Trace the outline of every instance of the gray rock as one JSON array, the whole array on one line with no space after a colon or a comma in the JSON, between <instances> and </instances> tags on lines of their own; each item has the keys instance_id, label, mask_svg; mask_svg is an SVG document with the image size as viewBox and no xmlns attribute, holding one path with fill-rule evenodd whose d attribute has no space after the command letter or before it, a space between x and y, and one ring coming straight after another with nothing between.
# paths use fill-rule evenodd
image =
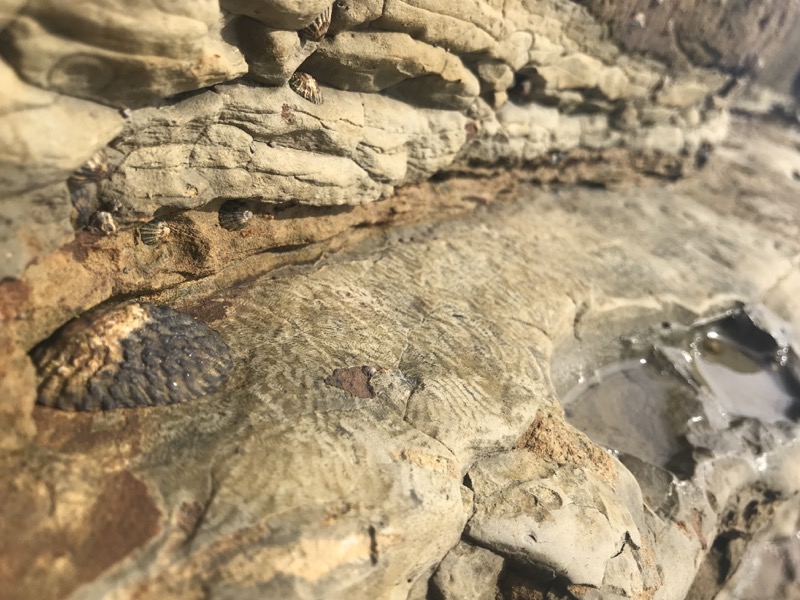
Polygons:
<instances>
[{"instance_id":1,"label":"gray rock","mask_svg":"<svg viewBox=\"0 0 800 600\"><path fill-rule=\"evenodd\" d=\"M432 583L440 597L444 600L459 600L463 598L468 598L476 600L495 600L497 592L497 582L504 564L504 558L486 549L461 541L446 555L438 567Z\"/></svg>"},{"instance_id":2,"label":"gray rock","mask_svg":"<svg viewBox=\"0 0 800 600\"><path fill-rule=\"evenodd\" d=\"M642 539L629 511L619 499L612 482L603 481L591 472L573 465L557 466L542 460L526 449L478 462L469 472L475 494L475 513L469 522L466 532L471 539L527 566L547 568L575 584L599 587L605 582L612 585L624 583L622 589L631 597L642 593L644 587L630 548L641 548Z\"/></svg>"},{"instance_id":3,"label":"gray rock","mask_svg":"<svg viewBox=\"0 0 800 600\"><path fill-rule=\"evenodd\" d=\"M386 197L394 186L421 181L451 163L466 137L466 117L454 111L416 110L401 102L376 95L349 94L325 88L326 102L315 106L286 87L268 88L244 84L225 84L212 93L202 94L168 107L135 111L131 126L115 146L125 154L104 190L106 201L119 205L123 212L151 214L159 207L195 208L218 198L249 198L271 204L294 202L318 206L349 204L360 204Z\"/></svg>"}]
</instances>

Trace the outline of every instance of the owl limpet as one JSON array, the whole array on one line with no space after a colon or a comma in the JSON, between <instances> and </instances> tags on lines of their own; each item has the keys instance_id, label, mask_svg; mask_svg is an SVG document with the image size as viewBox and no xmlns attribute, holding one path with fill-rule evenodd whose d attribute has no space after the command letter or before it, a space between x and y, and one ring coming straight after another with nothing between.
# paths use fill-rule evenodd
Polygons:
<instances>
[{"instance_id":1,"label":"owl limpet","mask_svg":"<svg viewBox=\"0 0 800 600\"><path fill-rule=\"evenodd\" d=\"M289 85L292 90L305 99L315 104L322 104L323 100L321 91L315 79L309 74L302 72L295 72L289 80Z\"/></svg>"},{"instance_id":2,"label":"owl limpet","mask_svg":"<svg viewBox=\"0 0 800 600\"><path fill-rule=\"evenodd\" d=\"M45 406L66 410L89 411L171 404L192 400L214 391L226 380L233 363L230 350L219 334L203 323L170 308L149 303L132 302L126 304L97 309L69 322L30 352L40 378L36 402Z\"/></svg>"},{"instance_id":3,"label":"owl limpet","mask_svg":"<svg viewBox=\"0 0 800 600\"><path fill-rule=\"evenodd\" d=\"M234 200L228 200L221 205L219 210L218 217L219 223L224 229L232 231L240 230L246 227L248 222L253 218L253 213L245 202Z\"/></svg>"},{"instance_id":4,"label":"owl limpet","mask_svg":"<svg viewBox=\"0 0 800 600\"><path fill-rule=\"evenodd\" d=\"M301 36L310 41L320 41L326 34L330 26L332 13L332 7L329 7L316 17L316 18L311 24L300 30Z\"/></svg>"}]
</instances>

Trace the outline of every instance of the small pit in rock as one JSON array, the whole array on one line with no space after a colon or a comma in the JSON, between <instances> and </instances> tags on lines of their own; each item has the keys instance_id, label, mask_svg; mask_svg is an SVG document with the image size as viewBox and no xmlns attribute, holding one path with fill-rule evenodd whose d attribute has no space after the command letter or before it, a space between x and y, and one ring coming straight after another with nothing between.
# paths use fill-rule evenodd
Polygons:
<instances>
[{"instance_id":1,"label":"small pit in rock","mask_svg":"<svg viewBox=\"0 0 800 600\"><path fill-rule=\"evenodd\" d=\"M638 337L634 350L620 351L621 360L597 369L563 396L563 404L567 420L597 443L615 453L633 472L647 490L641 477L654 481L652 470L666 471L681 479L690 479L700 456L716 455L715 449L707 446L705 442L747 420L756 424L785 425L800 419L800 367L786 326L762 308L739 307L713 318L701 320L687 327L676 324L665 329L659 322L648 334ZM661 496L666 490L661 480Z\"/></svg>"}]
</instances>

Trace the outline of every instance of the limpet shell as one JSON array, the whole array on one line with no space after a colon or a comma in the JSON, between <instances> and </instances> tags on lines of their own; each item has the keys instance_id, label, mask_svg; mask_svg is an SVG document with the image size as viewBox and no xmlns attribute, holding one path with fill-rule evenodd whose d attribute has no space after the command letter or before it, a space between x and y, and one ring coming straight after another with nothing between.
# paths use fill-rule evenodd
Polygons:
<instances>
[{"instance_id":1,"label":"limpet shell","mask_svg":"<svg viewBox=\"0 0 800 600\"><path fill-rule=\"evenodd\" d=\"M289 85L292 90L305 99L316 104L322 104L323 100L321 91L315 79L309 74L302 72L295 72L289 80Z\"/></svg>"},{"instance_id":2,"label":"limpet shell","mask_svg":"<svg viewBox=\"0 0 800 600\"><path fill-rule=\"evenodd\" d=\"M74 182L86 182L90 181L97 182L107 178L109 173L109 166L108 155L106 149L101 149L91 158L72 174L70 177Z\"/></svg>"},{"instance_id":3,"label":"limpet shell","mask_svg":"<svg viewBox=\"0 0 800 600\"><path fill-rule=\"evenodd\" d=\"M88 227L94 230L102 233L106 235L109 235L117 231L117 225L113 215L109 212L105 211L98 211L93 213L89 221Z\"/></svg>"},{"instance_id":4,"label":"limpet shell","mask_svg":"<svg viewBox=\"0 0 800 600\"><path fill-rule=\"evenodd\" d=\"M171 230L167 223L158 219L154 219L142 225L139 231L142 242L147 245L153 247L159 246L165 239L169 237Z\"/></svg>"},{"instance_id":5,"label":"limpet shell","mask_svg":"<svg viewBox=\"0 0 800 600\"><path fill-rule=\"evenodd\" d=\"M246 203L238 200L228 200L221 205L219 210L218 217L219 223L224 229L232 231L240 230L246 227L248 223L253 217L253 213L248 207Z\"/></svg>"},{"instance_id":6,"label":"limpet shell","mask_svg":"<svg viewBox=\"0 0 800 600\"><path fill-rule=\"evenodd\" d=\"M88 411L172 404L192 400L214 391L226 380L233 363L230 350L219 334L203 323L170 308L149 303L134 302L92 311L69 322L31 352L40 380L37 398L38 404L65 410Z\"/></svg>"},{"instance_id":7,"label":"limpet shell","mask_svg":"<svg viewBox=\"0 0 800 600\"><path fill-rule=\"evenodd\" d=\"M332 7L329 7L319 15L318 15L312 23L300 30L301 36L310 41L320 41L326 34L329 28L331 21Z\"/></svg>"}]
</instances>

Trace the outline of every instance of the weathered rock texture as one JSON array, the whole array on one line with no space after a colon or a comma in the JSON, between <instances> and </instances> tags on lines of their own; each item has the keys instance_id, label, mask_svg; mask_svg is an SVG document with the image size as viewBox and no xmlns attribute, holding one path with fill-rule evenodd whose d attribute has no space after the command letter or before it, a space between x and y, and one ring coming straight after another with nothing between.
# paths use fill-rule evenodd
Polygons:
<instances>
[{"instance_id":1,"label":"weathered rock texture","mask_svg":"<svg viewBox=\"0 0 800 600\"><path fill-rule=\"evenodd\" d=\"M588 5L630 49L645 50L668 63L623 54L584 5L566 0L542 2L336 2L329 35L316 43L298 34L329 2L228 1L162 2L36 1L7 4L0 18L0 78L4 91L0 121L0 185L6 222L0 229L1 277L19 277L28 264L69 240L70 199L63 184L68 175L104 145L113 148L111 179L90 190L90 204L124 225L159 211L201 207L220 199L243 196L265 204L352 205L383 199L395 189L451 168L525 164L570 152L626 147L638 155L673 155L672 168L656 170L674 177L685 171L681 157L722 138L726 120L714 95L725 92L746 47L773 54L798 9L773 3L720 10L690 1L645 8L650 20L633 28L614 3ZM297 69L311 73L323 86L325 105L314 106L287 89L286 81ZM677 33L658 37L651 30L672 22ZM637 8L628 2L625 15L636 14ZM712 54L711 59L691 50L696 47ZM680 61L667 51L678 45ZM721 34L708 29L720 23Z\"/></svg>"},{"instance_id":2,"label":"weathered rock texture","mask_svg":"<svg viewBox=\"0 0 800 600\"><path fill-rule=\"evenodd\" d=\"M272 264L270 256L254 256L238 285L228 286L225 273L157 296L208 321L231 346L237 364L225 390L187 405L100 414L71 414L40 408L34 412L37 432L33 442L0 460L4 514L0 538L7 597L136 598L237 597L422 598L429 588L442 598L521 597L568 593L579 598L684 598L705 558L733 534L747 539L765 525L762 516L790 505L800 486L798 443L762 444L758 458L745 449L703 460L671 504L642 494L643 481L565 422L551 373L563 384L565 373L549 364L557 348L591 362L596 341L667 319L687 319L733 300L761 300L799 325L797 303L784 302L799 292L797 183L775 160L762 167L734 142L713 161L700 182L645 190L544 192L523 184L513 192L519 201L479 209L467 219L389 229L329 258L252 277ZM454 179L428 186L428 200L466 193ZM757 142L788 161L800 161L797 151L762 138ZM770 195L770 202L753 202L743 184ZM741 180L731 180L732 161L738 161ZM480 198L481 188L473 180L468 194ZM747 129L740 140L756 137Z\"/></svg>"},{"instance_id":3,"label":"weathered rock texture","mask_svg":"<svg viewBox=\"0 0 800 600\"><path fill-rule=\"evenodd\" d=\"M531 1L448 3L426 1L336 2L329 35L317 43L297 34L330 3L283 0L12 2L0 7L0 256L0 399L0 567L4 598L466 598L675 598L719 592L721 565L753 565L765 536L774 510L793 523L800 480L796 425L764 430L758 457L744 441L702 461L675 499L654 493L670 474L613 458L565 422L558 394L576 362L601 360L602 341L666 318L686 321L734 300L762 301L798 327L798 139L761 134L736 121L734 142L710 154L729 129L728 100L759 62L745 45L769 59L798 17L796 4L746 3L724 10L701 3ZM235 368L224 390L186 405L88 415L34 408L35 376L26 352L71 318L102 302L134 297L168 303L210 323L233 349ZM609 187L637 180L635 173L658 176L665 186L617 191L542 190L541 182L585 182ZM243 231L222 230L216 211L227 198L243 201L254 216ZM298 69L318 79L325 103L312 105L286 84ZM103 148L110 157L109 177L87 182L69 176ZM171 237L158 247L143 245L136 226L155 215L169 224ZM665 184L705 166L704 178L690 184ZM730 574L722 592L744 589L746 576ZM101 212L111 236L90 228Z\"/></svg>"}]
</instances>

